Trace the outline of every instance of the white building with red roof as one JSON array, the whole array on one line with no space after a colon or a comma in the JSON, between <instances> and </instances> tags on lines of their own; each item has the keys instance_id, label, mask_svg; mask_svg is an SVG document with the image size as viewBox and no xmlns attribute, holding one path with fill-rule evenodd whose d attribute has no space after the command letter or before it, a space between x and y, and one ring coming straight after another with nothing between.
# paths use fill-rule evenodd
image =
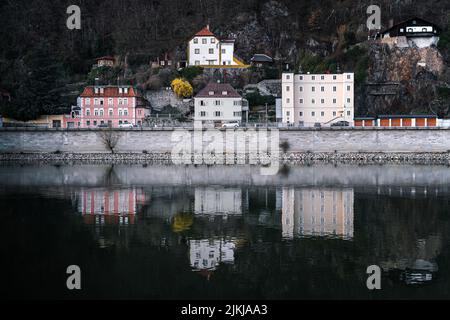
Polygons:
<instances>
[{"instance_id":1,"label":"white building with red roof","mask_svg":"<svg viewBox=\"0 0 450 320\"><path fill-rule=\"evenodd\" d=\"M195 121L223 123L226 122L242 122L242 108L245 100L242 97L230 84L222 83L210 83L194 97L194 106L195 112L194 119Z\"/></svg>"},{"instance_id":2,"label":"white building with red roof","mask_svg":"<svg viewBox=\"0 0 450 320\"><path fill-rule=\"evenodd\" d=\"M208 26L201 30L190 39L188 46L188 65L191 66L214 67L246 67L246 65L234 55L235 39L219 39L215 34L211 32Z\"/></svg>"},{"instance_id":3,"label":"white building with red roof","mask_svg":"<svg viewBox=\"0 0 450 320\"><path fill-rule=\"evenodd\" d=\"M125 125L135 125L139 126L143 124L144 119L150 114L150 109L149 105L143 97L138 93L137 89L131 86L87 86L79 97L79 101L81 110L80 114L81 128L93 128L101 126L109 126L115 128Z\"/></svg>"}]
</instances>

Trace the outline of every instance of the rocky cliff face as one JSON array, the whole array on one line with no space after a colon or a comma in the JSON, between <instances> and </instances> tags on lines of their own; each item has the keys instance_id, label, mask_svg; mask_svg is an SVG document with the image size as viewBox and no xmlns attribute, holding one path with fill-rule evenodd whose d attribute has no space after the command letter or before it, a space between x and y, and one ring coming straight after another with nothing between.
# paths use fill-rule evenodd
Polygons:
<instances>
[{"instance_id":1,"label":"rocky cliff face","mask_svg":"<svg viewBox=\"0 0 450 320\"><path fill-rule=\"evenodd\" d=\"M435 104L439 98L437 88L446 86L446 65L442 56L436 47L418 48L414 46L401 48L395 45L378 42L373 42L368 45L369 65L367 83L361 87L359 94L359 114L388 114L433 113L437 112Z\"/></svg>"}]
</instances>

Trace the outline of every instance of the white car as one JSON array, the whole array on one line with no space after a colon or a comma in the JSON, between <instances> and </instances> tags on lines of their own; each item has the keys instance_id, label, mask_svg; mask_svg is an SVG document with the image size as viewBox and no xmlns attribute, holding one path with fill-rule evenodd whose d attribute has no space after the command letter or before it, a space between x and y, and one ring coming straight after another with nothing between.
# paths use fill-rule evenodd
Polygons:
<instances>
[{"instance_id":1,"label":"white car","mask_svg":"<svg viewBox=\"0 0 450 320\"><path fill-rule=\"evenodd\" d=\"M239 127L239 123L237 122L229 122L231 123L226 123L222 124L222 128L237 128Z\"/></svg>"},{"instance_id":2,"label":"white car","mask_svg":"<svg viewBox=\"0 0 450 320\"><path fill-rule=\"evenodd\" d=\"M121 123L123 124L119 124L119 128L132 128L135 126L131 123Z\"/></svg>"}]
</instances>

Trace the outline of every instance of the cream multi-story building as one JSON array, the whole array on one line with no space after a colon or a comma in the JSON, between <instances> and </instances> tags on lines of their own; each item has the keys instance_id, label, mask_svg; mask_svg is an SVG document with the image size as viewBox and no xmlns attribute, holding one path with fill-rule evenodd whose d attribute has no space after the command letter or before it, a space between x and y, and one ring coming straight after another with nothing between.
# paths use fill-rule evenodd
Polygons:
<instances>
[{"instance_id":1,"label":"cream multi-story building","mask_svg":"<svg viewBox=\"0 0 450 320\"><path fill-rule=\"evenodd\" d=\"M323 126L326 126L339 121L348 121L352 126L354 115L354 73L332 74L305 74L283 73L282 78L282 122L287 125L311 127L318 123Z\"/></svg>"},{"instance_id":2,"label":"cream multi-story building","mask_svg":"<svg viewBox=\"0 0 450 320\"><path fill-rule=\"evenodd\" d=\"M245 67L245 64L235 56L234 51L235 39L219 39L215 34L210 32L209 25L200 31L191 38L188 44L188 65L191 66L214 67Z\"/></svg>"},{"instance_id":3,"label":"cream multi-story building","mask_svg":"<svg viewBox=\"0 0 450 320\"><path fill-rule=\"evenodd\" d=\"M242 118L243 104L245 105L245 101L242 97L231 85L222 83L210 83L194 97L194 104L195 112L194 119L195 121L210 122L241 122Z\"/></svg>"}]
</instances>

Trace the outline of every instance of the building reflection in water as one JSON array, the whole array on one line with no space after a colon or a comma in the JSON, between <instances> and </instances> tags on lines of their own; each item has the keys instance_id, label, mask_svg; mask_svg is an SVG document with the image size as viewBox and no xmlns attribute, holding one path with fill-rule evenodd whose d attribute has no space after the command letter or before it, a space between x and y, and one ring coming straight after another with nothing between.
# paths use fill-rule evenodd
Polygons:
<instances>
[{"instance_id":1,"label":"building reflection in water","mask_svg":"<svg viewBox=\"0 0 450 320\"><path fill-rule=\"evenodd\" d=\"M238 188L220 188L198 187L195 190L195 214L200 215L238 215L242 214L242 189Z\"/></svg>"},{"instance_id":2,"label":"building reflection in water","mask_svg":"<svg viewBox=\"0 0 450 320\"><path fill-rule=\"evenodd\" d=\"M147 200L143 190L139 188L113 189L87 189L83 188L75 193L74 198L79 213L81 213L86 224L93 224L98 225L113 224L126 225L135 223L138 207L145 204Z\"/></svg>"},{"instance_id":3,"label":"building reflection in water","mask_svg":"<svg viewBox=\"0 0 450 320\"><path fill-rule=\"evenodd\" d=\"M291 239L295 237L316 236L330 236L348 240L353 239L354 229L354 189L326 189L318 188L310 189L280 188L282 203L282 229L283 237L287 239Z\"/></svg>"},{"instance_id":4,"label":"building reflection in water","mask_svg":"<svg viewBox=\"0 0 450 320\"><path fill-rule=\"evenodd\" d=\"M190 260L191 267L195 271L214 271L221 264L234 264L234 253L236 246L235 241L231 240L217 239L203 239L201 240L189 240Z\"/></svg>"}]
</instances>

